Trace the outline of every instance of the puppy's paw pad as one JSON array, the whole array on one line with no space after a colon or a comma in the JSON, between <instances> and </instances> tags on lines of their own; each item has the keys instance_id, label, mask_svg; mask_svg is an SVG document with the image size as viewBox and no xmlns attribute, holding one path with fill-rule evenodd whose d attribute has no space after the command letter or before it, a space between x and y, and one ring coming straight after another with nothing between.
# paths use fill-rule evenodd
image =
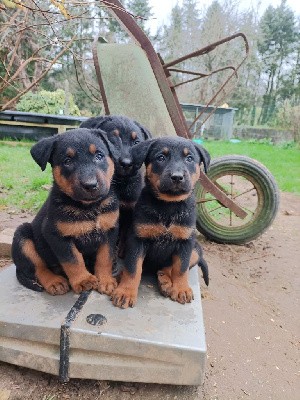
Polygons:
<instances>
[{"instance_id":1,"label":"puppy's paw pad","mask_svg":"<svg viewBox=\"0 0 300 400\"><path fill-rule=\"evenodd\" d=\"M49 294L54 295L62 295L68 292L70 289L68 281L63 277L59 276L56 277L52 279L54 280L49 281L45 287L46 290Z\"/></svg>"},{"instance_id":2,"label":"puppy's paw pad","mask_svg":"<svg viewBox=\"0 0 300 400\"><path fill-rule=\"evenodd\" d=\"M117 287L117 282L115 278L111 277L102 277L100 278L99 278L97 290L102 294L104 294L111 295L116 287Z\"/></svg>"},{"instance_id":3,"label":"puppy's paw pad","mask_svg":"<svg viewBox=\"0 0 300 400\"><path fill-rule=\"evenodd\" d=\"M84 291L90 290L93 289L97 289L98 285L98 280L94 275L90 274L87 274L83 279L78 282L72 284L72 289L73 287L74 292L78 294Z\"/></svg>"},{"instance_id":4,"label":"puppy's paw pad","mask_svg":"<svg viewBox=\"0 0 300 400\"><path fill-rule=\"evenodd\" d=\"M167 297L168 296L169 296L172 289L172 282L171 278L167 275L160 271L159 271L157 275L158 275L158 286L161 293L162 294Z\"/></svg>"},{"instance_id":5,"label":"puppy's paw pad","mask_svg":"<svg viewBox=\"0 0 300 400\"><path fill-rule=\"evenodd\" d=\"M125 309L129 307L134 307L137 301L137 291L133 289L123 288L119 288L119 287L114 290L114 291L111 298L112 301L115 306L121 308Z\"/></svg>"},{"instance_id":6,"label":"puppy's paw pad","mask_svg":"<svg viewBox=\"0 0 300 400\"><path fill-rule=\"evenodd\" d=\"M179 288L173 287L172 291L171 289L170 298L174 301L176 301L180 303L181 304L190 303L194 298L192 289L189 287L183 288Z\"/></svg>"}]
</instances>

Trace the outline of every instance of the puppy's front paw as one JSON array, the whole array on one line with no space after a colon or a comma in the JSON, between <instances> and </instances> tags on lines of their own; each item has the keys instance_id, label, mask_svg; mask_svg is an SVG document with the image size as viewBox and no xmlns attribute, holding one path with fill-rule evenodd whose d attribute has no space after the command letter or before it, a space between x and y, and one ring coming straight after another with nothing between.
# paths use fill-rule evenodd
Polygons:
<instances>
[{"instance_id":1,"label":"puppy's front paw","mask_svg":"<svg viewBox=\"0 0 300 400\"><path fill-rule=\"evenodd\" d=\"M70 289L68 281L63 277L58 275L51 278L45 285L44 283L44 287L47 292L48 293L52 295L62 295L68 292Z\"/></svg>"},{"instance_id":2,"label":"puppy's front paw","mask_svg":"<svg viewBox=\"0 0 300 400\"><path fill-rule=\"evenodd\" d=\"M129 307L134 307L137 301L138 290L134 288L124 287L118 286L114 291L111 298L112 301L115 306L125 309Z\"/></svg>"},{"instance_id":3,"label":"puppy's front paw","mask_svg":"<svg viewBox=\"0 0 300 400\"><path fill-rule=\"evenodd\" d=\"M157 275L158 279L158 286L160 291L163 296L168 297L169 297L171 289L172 289L172 281L169 275L165 273L162 271L158 271Z\"/></svg>"},{"instance_id":4,"label":"puppy's front paw","mask_svg":"<svg viewBox=\"0 0 300 400\"><path fill-rule=\"evenodd\" d=\"M82 277L78 281L72 282L71 283L72 288L74 292L78 294L84 291L93 289L97 289L98 285L98 279L93 275L88 273Z\"/></svg>"},{"instance_id":5,"label":"puppy's front paw","mask_svg":"<svg viewBox=\"0 0 300 400\"><path fill-rule=\"evenodd\" d=\"M185 287L173 285L173 286L170 291L169 297L174 301L176 301L180 303L181 304L190 303L194 298L192 289L188 286Z\"/></svg>"},{"instance_id":6,"label":"puppy's front paw","mask_svg":"<svg viewBox=\"0 0 300 400\"><path fill-rule=\"evenodd\" d=\"M111 295L116 287L117 287L117 282L115 278L111 276L101 276L103 277L98 277L98 285L97 290L102 294L104 294Z\"/></svg>"}]
</instances>

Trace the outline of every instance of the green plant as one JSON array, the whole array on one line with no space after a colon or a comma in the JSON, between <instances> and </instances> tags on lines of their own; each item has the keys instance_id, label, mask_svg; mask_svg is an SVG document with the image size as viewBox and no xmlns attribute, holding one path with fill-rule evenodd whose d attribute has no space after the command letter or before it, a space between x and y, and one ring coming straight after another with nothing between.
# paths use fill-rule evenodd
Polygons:
<instances>
[{"instance_id":1,"label":"green plant","mask_svg":"<svg viewBox=\"0 0 300 400\"><path fill-rule=\"evenodd\" d=\"M277 115L276 121L279 126L284 127L291 130L293 132L294 136L294 140L298 142L300 141L300 105L293 105L290 100L286 99L283 104L281 108L279 108Z\"/></svg>"},{"instance_id":2,"label":"green plant","mask_svg":"<svg viewBox=\"0 0 300 400\"><path fill-rule=\"evenodd\" d=\"M66 95L65 91L59 88L57 91L51 92L44 90L35 93L29 92L23 96L17 104L16 108L18 111L29 112L43 113L50 114L60 114L66 112L67 109L67 115L80 115L80 111L78 107L75 103L72 95L70 94Z\"/></svg>"}]
</instances>

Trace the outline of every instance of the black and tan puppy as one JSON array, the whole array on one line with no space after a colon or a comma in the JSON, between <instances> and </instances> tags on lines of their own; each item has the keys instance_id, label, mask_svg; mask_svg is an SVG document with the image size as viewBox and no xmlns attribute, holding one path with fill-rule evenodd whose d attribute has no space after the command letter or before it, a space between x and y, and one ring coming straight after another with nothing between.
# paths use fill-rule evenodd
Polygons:
<instances>
[{"instance_id":1,"label":"black and tan puppy","mask_svg":"<svg viewBox=\"0 0 300 400\"><path fill-rule=\"evenodd\" d=\"M196 241L195 232L196 215L195 210L196 203L193 190L200 174L200 165L203 163L206 172L209 165L210 157L207 151L190 140L179 138L160 138L145 142L137 146L132 151L133 159L139 164L146 163L146 184L136 205L133 218L133 226L128 238L124 269L119 286L115 290L112 296L113 305L123 308L132 307L136 302L142 271L157 273L159 287L162 294L182 304L189 302L193 299L193 293L188 283L188 269L199 263L202 270L205 282L208 286L208 267L202 256L202 249Z\"/></svg>"},{"instance_id":2,"label":"black and tan puppy","mask_svg":"<svg viewBox=\"0 0 300 400\"><path fill-rule=\"evenodd\" d=\"M137 166L132 157L131 153L134 146L151 138L151 134L147 129L137 122L125 116L102 116L98 117L90 118L82 123L81 127L96 129L101 129L106 132L110 141L114 144L119 137L122 144L119 158L116 163L113 181L120 203L120 221L119 256L123 259L125 252L125 240L129 228L132 222L132 217L133 209L140 195L143 184L143 175L140 169L141 165Z\"/></svg>"},{"instance_id":3,"label":"black and tan puppy","mask_svg":"<svg viewBox=\"0 0 300 400\"><path fill-rule=\"evenodd\" d=\"M111 294L116 285L116 280L112 277L112 273L118 230L119 203L111 184L114 171L114 165L113 158L117 150L108 140L104 132L97 131L97 136L92 130L84 129L76 129L63 134L41 140L31 148L31 155L43 171L49 161L53 172L53 186L48 198L32 222L23 224L16 230L13 241L12 252L13 259L16 265L16 272L19 282L28 288L38 291L45 290L52 295L65 294L69 289L69 284L76 293L91 289L97 289L102 293Z\"/></svg>"}]
</instances>

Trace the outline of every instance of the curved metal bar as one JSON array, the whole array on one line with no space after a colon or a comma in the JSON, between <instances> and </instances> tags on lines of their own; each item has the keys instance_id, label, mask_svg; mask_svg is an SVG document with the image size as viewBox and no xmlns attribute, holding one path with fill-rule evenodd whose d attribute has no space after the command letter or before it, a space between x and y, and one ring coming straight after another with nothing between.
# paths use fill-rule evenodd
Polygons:
<instances>
[{"instance_id":1,"label":"curved metal bar","mask_svg":"<svg viewBox=\"0 0 300 400\"><path fill-rule=\"evenodd\" d=\"M101 37L96 37L93 42L92 47L92 52L95 69L98 82L102 99L104 107L105 113L105 115L110 115L110 112L108 102L106 95L100 67L99 60L98 61L97 47L98 41L101 40Z\"/></svg>"},{"instance_id":2,"label":"curved metal bar","mask_svg":"<svg viewBox=\"0 0 300 400\"><path fill-rule=\"evenodd\" d=\"M192 73L192 71L190 71L178 70L178 72L196 75L201 75L196 78L190 79L179 83L172 86L175 88L177 87L193 81L198 80L205 77L209 77L216 73L221 72L228 69L233 69L231 70L236 71L236 68L232 66L228 66L226 67L225 67L215 70L208 74L196 73ZM173 71L177 69L169 69L169 71Z\"/></svg>"},{"instance_id":3,"label":"curved metal bar","mask_svg":"<svg viewBox=\"0 0 300 400\"><path fill-rule=\"evenodd\" d=\"M126 11L119 0L105 0L105 4L109 6L108 11L114 15L133 39L146 53L164 100L177 135L184 137L189 138L189 130L187 125L176 95L172 90L166 77L163 66L148 37L130 15Z\"/></svg>"},{"instance_id":4,"label":"curved metal bar","mask_svg":"<svg viewBox=\"0 0 300 400\"><path fill-rule=\"evenodd\" d=\"M220 45L230 41L238 37L240 37L244 40L245 44L245 48L246 56L248 55L249 51L249 46L248 41L244 33L240 32L235 34L234 34L204 47L204 48L197 50L184 56L167 63L164 64L163 68L166 69L179 63L191 58L197 57L201 55L206 54L210 52Z\"/></svg>"}]
</instances>

